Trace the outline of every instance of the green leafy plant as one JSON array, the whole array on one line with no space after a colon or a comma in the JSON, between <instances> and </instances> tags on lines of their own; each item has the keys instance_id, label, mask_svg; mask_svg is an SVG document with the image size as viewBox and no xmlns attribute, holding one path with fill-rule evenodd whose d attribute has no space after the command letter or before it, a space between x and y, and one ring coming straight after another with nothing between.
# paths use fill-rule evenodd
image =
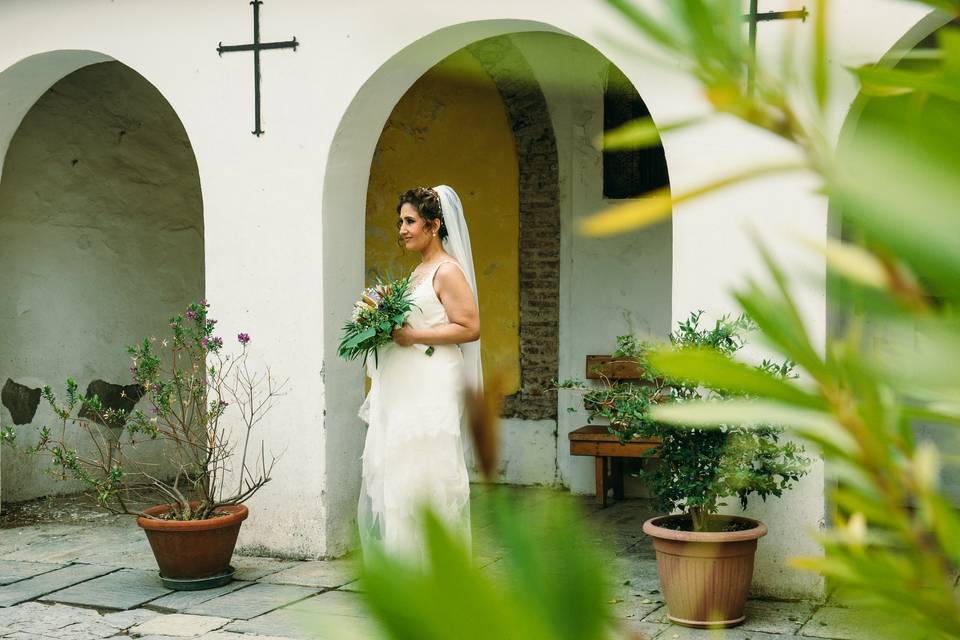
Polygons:
<instances>
[{"instance_id":1,"label":"green leafy plant","mask_svg":"<svg viewBox=\"0 0 960 640\"><path fill-rule=\"evenodd\" d=\"M409 277L391 280L378 278L375 284L362 292L361 297L354 305L350 319L343 327L343 334L337 353L346 360L354 360L362 355L364 365L372 352L378 365L378 349L383 346L392 342L393 331L403 326L413 307L411 299L411 281ZM431 356L435 349L431 346L426 348L425 355Z\"/></svg>"},{"instance_id":2,"label":"green leafy plant","mask_svg":"<svg viewBox=\"0 0 960 640\"><path fill-rule=\"evenodd\" d=\"M610 612L610 584L602 569L605 564L596 541L587 534L569 500L553 499L547 504L513 505L503 496L495 494L483 501L493 514L489 532L502 548L501 571L494 574L479 567L459 538L451 535L436 518L428 514L424 519L429 559L425 566L415 567L381 552L366 558L362 581L364 599L391 638L410 640L485 639L522 640L605 640L616 636L616 624ZM550 532L549 540L543 537L543 532Z\"/></svg>"},{"instance_id":3,"label":"green leafy plant","mask_svg":"<svg viewBox=\"0 0 960 640\"><path fill-rule=\"evenodd\" d=\"M10 446L11 448L15 446L16 434L16 430L10 426L2 425L0 428L0 446L5 445Z\"/></svg>"},{"instance_id":4,"label":"green leafy plant","mask_svg":"<svg viewBox=\"0 0 960 640\"><path fill-rule=\"evenodd\" d=\"M653 418L652 407L730 396L728 392L701 386L697 380L662 374L647 358L647 353L658 349L657 345L639 341L630 336L620 336L613 359L633 361L642 374L638 384L601 379L600 387L588 387L581 381L568 381L561 387L583 389L583 405L591 420L606 419L610 432L619 436L622 443L635 437L656 438L661 442L649 453L659 461L637 472L654 497L658 509L668 513L679 511L688 516L676 525L701 532L725 523L708 517L719 512L727 496L736 496L745 509L750 495L779 497L806 473L810 462L803 454L803 448L793 441L781 441L782 429L770 425L754 428L718 423L695 427L663 423ZM729 360L745 345L741 334L753 325L744 317L719 319L710 327L700 327L703 311L697 311L679 323L676 331L670 335L670 342L678 350L695 353L707 350ZM754 368L759 375L781 380L792 375L792 362L773 363L766 359Z\"/></svg>"},{"instance_id":5,"label":"green leafy plant","mask_svg":"<svg viewBox=\"0 0 960 640\"><path fill-rule=\"evenodd\" d=\"M236 337L242 349L238 355L224 355L222 338L214 335L216 321L208 316L208 302L191 303L185 314L170 318L171 338L149 338L127 349L133 363L130 369L135 383L120 393L128 402L126 407L106 406L97 395L82 395L75 380L67 379L63 402L58 399L49 385L41 393L60 421L60 428L41 427L39 441L26 452L49 457L55 476L80 481L95 494L100 505L113 512L155 518L142 512L142 506L169 505L168 519L195 520L216 517L221 506L241 504L268 482L276 458L250 442L253 430L283 394L286 381L276 384L268 368L264 374L251 370L248 360L249 334L241 333ZM136 444L150 440L162 440L168 465L137 459ZM228 439L226 417L232 405L246 430L232 433L236 440ZM242 445L237 468L231 466L235 446ZM143 399L149 410L129 409Z\"/></svg>"},{"instance_id":6,"label":"green leafy plant","mask_svg":"<svg viewBox=\"0 0 960 640\"><path fill-rule=\"evenodd\" d=\"M769 74L755 57L743 54L741 33L733 27L740 4L714 0L659 3L663 11L654 13L628 0L608 0L627 20L699 81L718 114L732 115L794 143L802 159L794 165L762 165L680 194L659 194L649 201L606 212L586 221L582 230L597 236L640 227L667 217L676 203L768 174L802 168L816 175L844 221L842 236L814 246L828 266L827 292L838 317L825 346L813 337L793 293L794 279L761 247L769 280L752 279L736 289L736 300L757 324L766 346L797 364L800 379L770 377L712 351L668 349L649 354L649 361L663 372L726 391L727 398L650 407L656 420L704 427L720 421L747 427L771 422L784 425L821 449L831 481L832 524L819 538L826 554L796 561L797 566L821 573L849 601L892 612L912 637L960 638L960 605L955 592L955 570L960 564L960 515L941 487L941 467L952 458L918 437L919 423L935 423L946 429L960 428L960 385L955 371L960 352L960 328L955 311L960 297L960 219L954 214L960 197L960 29L958 0L919 0L943 12L936 46L906 54L897 66L879 63L853 69L869 102L855 134L838 151L830 141L827 0L813 3L813 57L801 69L792 53L785 54L782 74ZM653 123L647 119L613 133L622 146L648 145ZM747 72L758 79L752 92L743 80Z\"/></svg>"}]
</instances>

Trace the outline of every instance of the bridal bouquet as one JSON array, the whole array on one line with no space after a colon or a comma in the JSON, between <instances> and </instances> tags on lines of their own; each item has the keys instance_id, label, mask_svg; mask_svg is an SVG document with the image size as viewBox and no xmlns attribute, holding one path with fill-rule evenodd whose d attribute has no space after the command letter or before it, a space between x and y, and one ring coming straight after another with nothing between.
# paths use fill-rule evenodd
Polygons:
<instances>
[{"instance_id":1,"label":"bridal bouquet","mask_svg":"<svg viewBox=\"0 0 960 640\"><path fill-rule=\"evenodd\" d=\"M362 355L364 364L372 351L378 365L378 348L392 341L392 334L395 329L402 327L413 305L409 296L410 278L405 278L389 281L378 279L376 283L363 291L360 298L354 305L350 321L344 325L342 338L338 350L339 355L345 359L352 360ZM426 354L431 354L432 348Z\"/></svg>"}]
</instances>

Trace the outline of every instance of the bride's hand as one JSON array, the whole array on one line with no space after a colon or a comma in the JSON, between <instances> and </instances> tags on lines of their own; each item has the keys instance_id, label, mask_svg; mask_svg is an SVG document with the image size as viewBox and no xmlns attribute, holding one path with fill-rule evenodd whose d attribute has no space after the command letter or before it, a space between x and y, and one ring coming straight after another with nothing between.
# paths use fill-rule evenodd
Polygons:
<instances>
[{"instance_id":1,"label":"bride's hand","mask_svg":"<svg viewBox=\"0 0 960 640\"><path fill-rule=\"evenodd\" d=\"M408 323L399 328L394 330L392 334L393 341L398 345L404 347L408 347L414 344L416 341L415 331Z\"/></svg>"}]
</instances>

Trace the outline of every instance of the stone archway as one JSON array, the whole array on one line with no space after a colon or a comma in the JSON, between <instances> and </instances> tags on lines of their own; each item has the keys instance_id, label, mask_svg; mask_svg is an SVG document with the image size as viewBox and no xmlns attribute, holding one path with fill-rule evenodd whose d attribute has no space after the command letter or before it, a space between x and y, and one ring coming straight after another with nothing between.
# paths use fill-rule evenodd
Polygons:
<instances>
[{"instance_id":1,"label":"stone archway","mask_svg":"<svg viewBox=\"0 0 960 640\"><path fill-rule=\"evenodd\" d=\"M602 205L602 193L590 198L560 194L566 170L568 183L594 179L572 174L559 157L548 97L540 89L537 69L523 61L523 52L512 47L506 38L518 35L549 34L563 41L579 42L582 49L566 52L576 56L589 47L596 58L610 64L603 55L577 38L545 24L505 20L462 24L441 30L414 43L386 62L361 88L344 115L331 146L324 183L322 222L323 231L324 307L325 461L324 473L328 553L335 556L348 550L353 534L363 428L355 415L362 398L362 373L354 364L341 362L335 355L344 313L364 283L364 229L358 213L364 211L369 170L379 136L394 106L411 86L434 65L462 48L474 55L494 81L506 107L517 151L521 197L521 246L527 250L520 266L522 279L527 279L527 294L521 284L521 316L527 315L526 333L521 318L521 355L525 366L520 392L506 409L526 425L536 423L538 438L535 446L549 446L549 477L538 482L554 483L563 475L558 468L558 442L566 443L565 427L558 427L557 397L546 389L553 380L563 376L561 348L564 278L573 278L561 258L564 242L563 227L571 228L575 209L582 216ZM576 150L567 149L567 157L588 150L592 154L584 173L598 171L598 153L582 123L569 113L558 117L571 130L579 131ZM666 259L657 278L667 280L662 302L663 332L668 326L670 310L669 227L666 236L658 235L657 259ZM591 68L580 73L596 76L598 104L602 106L602 76ZM628 251L637 238L626 239L616 251ZM594 108L589 127L601 127ZM525 79L518 82L513 72L523 68ZM566 91L557 86L553 96L566 96ZM552 79L560 83L560 70L554 68ZM633 292L619 291L615 295L628 299ZM588 329L579 327L568 332L568 337ZM582 356L573 371L582 371Z\"/></svg>"},{"instance_id":2,"label":"stone archway","mask_svg":"<svg viewBox=\"0 0 960 640\"><path fill-rule=\"evenodd\" d=\"M61 394L66 377L75 377L80 387L106 399L130 383L126 347L144 337L165 331L167 319L204 294L204 226L199 174L193 150L179 117L161 93L139 73L103 54L86 51L56 51L29 58L0 73L0 90L14 98L0 109L0 131L3 135L2 168L0 175L0 237L5 238L6 280L0 296L0 309L4 309L0 335L0 351L9 356L0 363L4 419L18 424L18 440L24 447L32 444L39 426L56 424L45 402L38 402L39 386L48 385ZM43 461L7 451L2 472L4 498L17 500L81 489L78 483L60 483L42 473ZM145 460L162 462L160 443L147 443L137 454Z\"/></svg>"}]
</instances>

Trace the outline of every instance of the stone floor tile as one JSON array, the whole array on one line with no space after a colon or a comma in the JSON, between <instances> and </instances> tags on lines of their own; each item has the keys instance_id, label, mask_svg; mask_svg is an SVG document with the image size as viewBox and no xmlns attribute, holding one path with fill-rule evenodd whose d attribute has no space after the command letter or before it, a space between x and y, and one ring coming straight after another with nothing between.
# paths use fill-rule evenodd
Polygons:
<instances>
[{"instance_id":1,"label":"stone floor tile","mask_svg":"<svg viewBox=\"0 0 960 640\"><path fill-rule=\"evenodd\" d=\"M613 597L610 603L610 613L615 617L630 620L645 620L647 616L658 609L662 607L662 602L657 596L655 600L648 596L625 594Z\"/></svg>"},{"instance_id":2,"label":"stone floor tile","mask_svg":"<svg viewBox=\"0 0 960 640\"><path fill-rule=\"evenodd\" d=\"M124 569L44 596L41 601L80 605L104 609L124 610L134 608L171 592L162 585L159 577L156 573L142 570Z\"/></svg>"},{"instance_id":3,"label":"stone floor tile","mask_svg":"<svg viewBox=\"0 0 960 640\"><path fill-rule=\"evenodd\" d=\"M0 587L0 607L6 607L37 598L53 592L109 573L115 569L108 567L95 565L75 564L56 570Z\"/></svg>"},{"instance_id":4,"label":"stone floor tile","mask_svg":"<svg viewBox=\"0 0 960 640\"><path fill-rule=\"evenodd\" d=\"M745 610L746 620L739 628L748 630L764 632L774 634L796 634L799 630L811 617L816 607L815 603L807 602L786 602L755 600L748 600Z\"/></svg>"},{"instance_id":5,"label":"stone floor tile","mask_svg":"<svg viewBox=\"0 0 960 640\"><path fill-rule=\"evenodd\" d=\"M13 552L4 555L4 559L37 562L67 563L82 560L104 550L104 541L111 539L111 531L101 531L94 527L78 529L64 533L52 532L37 539Z\"/></svg>"},{"instance_id":6,"label":"stone floor tile","mask_svg":"<svg viewBox=\"0 0 960 640\"><path fill-rule=\"evenodd\" d=\"M271 635L270 636L257 634L244 634L222 631L215 631L199 637L195 640L289 640L289 638Z\"/></svg>"},{"instance_id":7,"label":"stone floor tile","mask_svg":"<svg viewBox=\"0 0 960 640\"><path fill-rule=\"evenodd\" d=\"M119 630L124 630L163 614L156 611L143 608L137 608L123 611L119 611L107 613L102 616L104 622L113 626Z\"/></svg>"},{"instance_id":8,"label":"stone floor tile","mask_svg":"<svg viewBox=\"0 0 960 640\"><path fill-rule=\"evenodd\" d=\"M668 613L666 605L662 605L644 617L643 621L662 624L672 624L667 617Z\"/></svg>"},{"instance_id":9,"label":"stone floor tile","mask_svg":"<svg viewBox=\"0 0 960 640\"><path fill-rule=\"evenodd\" d=\"M97 549L82 556L83 561L88 563L114 565L124 568L128 568L158 571L158 565L144 533L138 527L131 533L136 534L136 538L123 543L113 544L106 547L102 545Z\"/></svg>"},{"instance_id":10,"label":"stone floor tile","mask_svg":"<svg viewBox=\"0 0 960 640\"><path fill-rule=\"evenodd\" d=\"M317 589L291 585L255 584L246 588L231 592L188 609L186 613L201 615L214 615L238 619L249 619L317 593Z\"/></svg>"},{"instance_id":11,"label":"stone floor tile","mask_svg":"<svg viewBox=\"0 0 960 640\"><path fill-rule=\"evenodd\" d=\"M235 554L231 561L231 565L236 569L234 576L234 580L256 581L266 576L291 567L297 565L297 561L255 556L244 556Z\"/></svg>"},{"instance_id":12,"label":"stone floor tile","mask_svg":"<svg viewBox=\"0 0 960 640\"><path fill-rule=\"evenodd\" d=\"M653 640L660 637L661 633L670 628L670 625L653 623L636 620L620 620L618 626L620 633L614 637L623 638L629 638L632 640L636 638L641 638L644 640Z\"/></svg>"},{"instance_id":13,"label":"stone floor tile","mask_svg":"<svg viewBox=\"0 0 960 640\"><path fill-rule=\"evenodd\" d=\"M0 621L3 625L14 629L20 633L36 634L59 639L63 637L75 638L80 637L88 640L113 635L117 630L101 628L101 615L94 610L60 605L46 605L34 602L30 602L0 610ZM76 625L89 625L90 629L86 632ZM70 632L63 631L72 627Z\"/></svg>"},{"instance_id":14,"label":"stone floor tile","mask_svg":"<svg viewBox=\"0 0 960 640\"><path fill-rule=\"evenodd\" d=\"M373 619L347 615L339 615L328 613L312 613L308 610L283 608L249 620L238 620L226 626L222 631L243 634L277 635L287 638L318 640L382 640L384 636ZM246 640L251 636L243 635L228 640Z\"/></svg>"},{"instance_id":15,"label":"stone floor tile","mask_svg":"<svg viewBox=\"0 0 960 640\"><path fill-rule=\"evenodd\" d=\"M98 640L114 636L117 632L117 629L111 625L105 623L101 620L90 620L92 621L77 622L58 629L55 633L55 637L59 640Z\"/></svg>"},{"instance_id":16,"label":"stone floor tile","mask_svg":"<svg viewBox=\"0 0 960 640\"><path fill-rule=\"evenodd\" d=\"M246 581L234 581L220 587L209 589L190 591L175 591L150 602L144 605L148 608L165 612L183 612L191 608L218 597L250 586L256 583Z\"/></svg>"},{"instance_id":17,"label":"stone floor tile","mask_svg":"<svg viewBox=\"0 0 960 640\"><path fill-rule=\"evenodd\" d=\"M719 629L713 630L689 628L676 625L670 625L656 636L656 640L796 640L796 636L780 634L771 634L755 631L750 631L737 627L729 629Z\"/></svg>"},{"instance_id":18,"label":"stone floor tile","mask_svg":"<svg viewBox=\"0 0 960 640\"><path fill-rule=\"evenodd\" d=\"M630 592L638 595L643 594L652 599L658 599L660 595L660 582L655 561L634 556L618 556L610 563L608 575L613 584L614 589L619 592Z\"/></svg>"},{"instance_id":19,"label":"stone floor tile","mask_svg":"<svg viewBox=\"0 0 960 640\"><path fill-rule=\"evenodd\" d=\"M191 638L217 630L232 621L228 618L183 614L176 614L162 615L148 620L130 629L130 635L155 635Z\"/></svg>"},{"instance_id":20,"label":"stone floor tile","mask_svg":"<svg viewBox=\"0 0 960 640\"><path fill-rule=\"evenodd\" d=\"M295 612L285 609L278 609L249 620L235 620L224 627L220 632L236 634L228 640L242 640L260 635L269 635L287 638L306 638L310 637L312 622L301 613Z\"/></svg>"},{"instance_id":21,"label":"stone floor tile","mask_svg":"<svg viewBox=\"0 0 960 640\"><path fill-rule=\"evenodd\" d=\"M287 584L334 589L355 581L358 577L359 569L359 563L355 560L324 560L299 563L287 569L265 576L260 582L279 584Z\"/></svg>"},{"instance_id":22,"label":"stone floor tile","mask_svg":"<svg viewBox=\"0 0 960 640\"><path fill-rule=\"evenodd\" d=\"M35 543L41 543L55 537L63 539L71 535L76 535L85 529L80 525L54 525L48 524L28 527L21 527L5 530L0 540L0 557L7 559L15 559L8 556Z\"/></svg>"},{"instance_id":23,"label":"stone floor tile","mask_svg":"<svg viewBox=\"0 0 960 640\"><path fill-rule=\"evenodd\" d=\"M47 563L29 562L13 560L0 560L0 585L5 585L38 575L62 568L67 565L56 563Z\"/></svg>"},{"instance_id":24,"label":"stone floor tile","mask_svg":"<svg viewBox=\"0 0 960 640\"><path fill-rule=\"evenodd\" d=\"M370 613L361 595L354 593L342 591L329 591L291 604L287 609L306 612L310 614L327 614L358 617L370 617Z\"/></svg>"},{"instance_id":25,"label":"stone floor tile","mask_svg":"<svg viewBox=\"0 0 960 640\"><path fill-rule=\"evenodd\" d=\"M839 640L883 640L896 637L903 638L902 631L893 631L888 624L878 622L877 614L873 612L830 606L824 606L815 612L809 621L800 628L799 635L803 636L834 639Z\"/></svg>"}]
</instances>

